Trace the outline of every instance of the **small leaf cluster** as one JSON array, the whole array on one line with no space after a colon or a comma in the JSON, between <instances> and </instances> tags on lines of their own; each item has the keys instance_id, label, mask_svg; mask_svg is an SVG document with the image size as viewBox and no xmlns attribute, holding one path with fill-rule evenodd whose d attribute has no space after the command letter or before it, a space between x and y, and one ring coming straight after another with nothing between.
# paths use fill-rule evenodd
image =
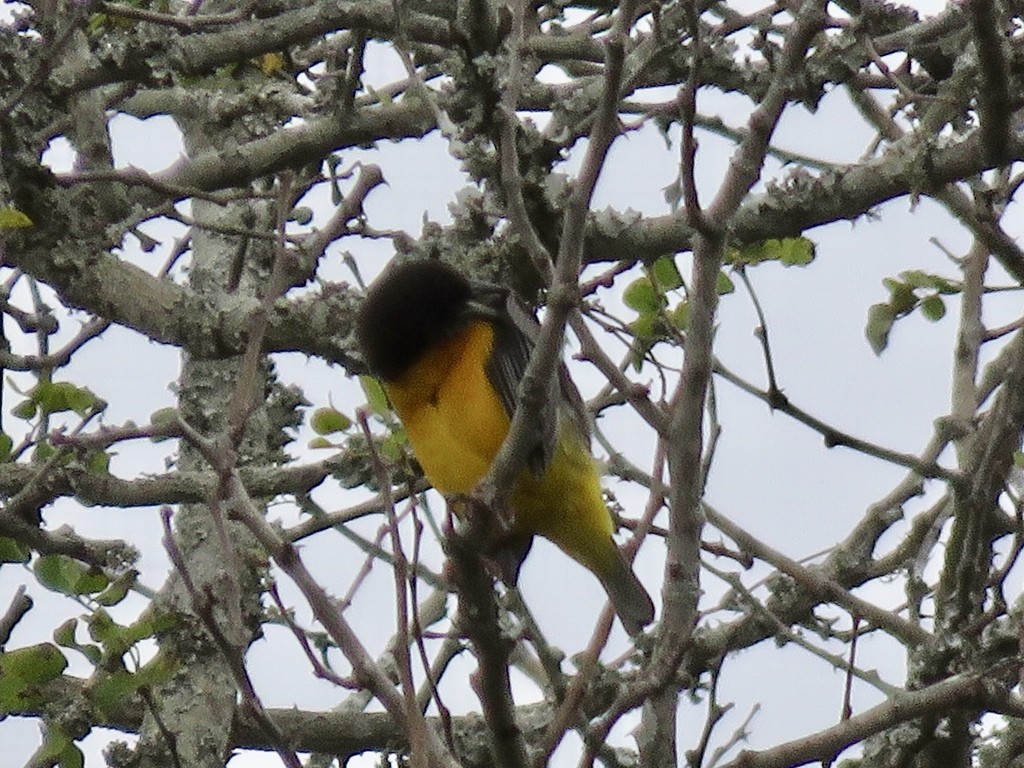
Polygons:
<instances>
[{"instance_id":1,"label":"small leaf cluster","mask_svg":"<svg viewBox=\"0 0 1024 768\"><path fill-rule=\"evenodd\" d=\"M310 418L310 425L317 436L310 441L309 447L313 449L338 448L337 444L331 441L328 436L349 432L353 426L353 420L345 414L331 406L316 408Z\"/></svg>"},{"instance_id":2,"label":"small leaf cluster","mask_svg":"<svg viewBox=\"0 0 1024 768\"><path fill-rule=\"evenodd\" d=\"M53 641L0 652L0 719L11 713L37 710L53 699L46 686L59 679L69 664L63 649L76 651L86 658L96 671L85 686L86 702L101 718L111 719L139 689L165 681L175 669L174 661L164 656L158 656L145 665L139 665L135 648L138 643L168 628L174 617L149 611L130 625L120 625L105 608L121 603L135 583L139 572L129 570L112 579L102 571L62 554L47 554L38 557L32 567L38 583L51 591L78 599L91 609L82 619L72 618L54 630ZM84 764L81 751L57 719L50 719L44 741L35 757L45 756L48 764L77 768ZM10 546L12 540L0 540L0 562L26 562L28 554ZM76 636L80 622L87 627L89 640L80 642ZM125 661L128 654L133 655L135 671L131 671Z\"/></svg>"},{"instance_id":3,"label":"small leaf cluster","mask_svg":"<svg viewBox=\"0 0 1024 768\"><path fill-rule=\"evenodd\" d=\"M67 381L55 381L43 379L26 392L21 390L8 378L9 385L25 398L10 411L14 417L27 422L34 422L45 428L49 418L55 414L72 413L86 419L105 410L107 403L89 389ZM102 450L91 450L84 453L78 452L78 458L90 472L105 473L109 470L110 455ZM48 438L42 437L34 441L33 461L38 463L50 459L59 450ZM13 440L8 434L0 432L0 461L11 460L14 450ZM76 457L76 453L68 451L65 458L69 462Z\"/></svg>"},{"instance_id":4,"label":"small leaf cluster","mask_svg":"<svg viewBox=\"0 0 1024 768\"><path fill-rule=\"evenodd\" d=\"M625 287L622 297L626 306L638 314L636 318L629 322L628 327L635 341L633 363L638 370L644 359L658 342L680 339L680 334L687 328L689 313L689 304L685 296L673 304L671 294L679 290L685 291L685 283L673 256L664 256L655 261L646 269L646 273Z\"/></svg>"},{"instance_id":5,"label":"small leaf cluster","mask_svg":"<svg viewBox=\"0 0 1024 768\"><path fill-rule=\"evenodd\" d=\"M58 382L42 380L27 392L21 392L26 398L11 411L14 416L28 421L38 415L46 416L64 412L73 412L84 418L96 409L104 407L105 403L90 390L65 381Z\"/></svg>"},{"instance_id":6,"label":"small leaf cluster","mask_svg":"<svg viewBox=\"0 0 1024 768\"><path fill-rule=\"evenodd\" d=\"M318 436L311 441L310 448L340 448L340 454L333 464L333 475L345 488L366 487L374 491L380 490L381 482L377 464L378 460L385 465L391 483L398 485L416 483L422 476L422 470L412 457L408 447L408 438L403 427L393 414L387 395L380 382L369 376L360 376L360 383L366 396L368 409L373 418L388 427L385 433L372 435L372 444L361 430L353 429L354 425L350 418L331 407L314 410L310 424ZM343 442L331 442L326 435L345 434Z\"/></svg>"},{"instance_id":7,"label":"small leaf cluster","mask_svg":"<svg viewBox=\"0 0 1024 768\"><path fill-rule=\"evenodd\" d=\"M36 645L20 648L0 653L0 716L5 716L11 712L24 711L40 705L46 700L38 688L60 676L69 663L61 651L50 642Z\"/></svg>"},{"instance_id":8,"label":"small leaf cluster","mask_svg":"<svg viewBox=\"0 0 1024 768\"><path fill-rule=\"evenodd\" d=\"M677 290L686 291L685 283L673 257L663 256L651 264L644 275L626 286L623 295L624 303L638 314L628 325L636 341L634 365L639 367L643 359L658 342L678 339L688 326L690 306L687 297L673 303L669 294ZM815 244L803 236L790 238L766 240L729 249L725 256L724 262L736 270L768 262L776 262L786 266L806 266L815 259ZM716 289L719 296L733 293L736 287L726 271L720 271L717 277Z\"/></svg>"},{"instance_id":9,"label":"small leaf cluster","mask_svg":"<svg viewBox=\"0 0 1024 768\"><path fill-rule=\"evenodd\" d=\"M767 262L776 262L784 266L808 266L816 257L816 244L804 236L778 239L774 238L747 244L728 251L725 258L726 263L735 267L755 266Z\"/></svg>"},{"instance_id":10,"label":"small leaf cluster","mask_svg":"<svg viewBox=\"0 0 1024 768\"><path fill-rule=\"evenodd\" d=\"M865 332L868 341L876 355L880 355L888 345L891 332L896 321L918 310L928 320L936 322L945 316L946 308L943 296L958 294L961 290L961 284L941 276L918 270L909 270L900 273L898 278L886 278L882 281L889 293L888 301L874 304L869 308Z\"/></svg>"}]
</instances>

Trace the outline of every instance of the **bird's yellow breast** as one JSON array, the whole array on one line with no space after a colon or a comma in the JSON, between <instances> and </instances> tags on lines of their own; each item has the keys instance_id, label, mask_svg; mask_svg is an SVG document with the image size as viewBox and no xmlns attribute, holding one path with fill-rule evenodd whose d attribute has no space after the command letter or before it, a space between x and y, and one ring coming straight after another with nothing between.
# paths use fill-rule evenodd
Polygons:
<instances>
[{"instance_id":1,"label":"bird's yellow breast","mask_svg":"<svg viewBox=\"0 0 1024 768\"><path fill-rule=\"evenodd\" d=\"M478 320L443 344L434 346L398 380L385 384L389 399L404 425L415 454L431 484L443 494L470 494L490 467L508 431L511 420L485 372L493 348L494 332L490 325ZM601 573L619 556L612 543L613 523L603 499L599 479L585 436L576 434L567 421L559 426L555 451L547 468L538 475L524 468L510 496L517 533L542 535L588 566Z\"/></svg>"},{"instance_id":2,"label":"bird's yellow breast","mask_svg":"<svg viewBox=\"0 0 1024 768\"><path fill-rule=\"evenodd\" d=\"M469 494L487 472L508 431L510 421L500 400L487 378L485 366L493 345L493 330L485 322L474 322L450 340L432 348L396 382L386 385L388 396L404 425L417 458L433 486L445 494Z\"/></svg>"}]
</instances>

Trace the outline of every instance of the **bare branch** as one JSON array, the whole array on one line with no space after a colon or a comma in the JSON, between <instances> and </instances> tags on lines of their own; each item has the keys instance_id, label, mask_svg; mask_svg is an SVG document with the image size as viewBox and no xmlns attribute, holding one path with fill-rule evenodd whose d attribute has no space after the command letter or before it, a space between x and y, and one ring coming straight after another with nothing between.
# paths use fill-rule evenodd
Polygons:
<instances>
[{"instance_id":1,"label":"bare branch","mask_svg":"<svg viewBox=\"0 0 1024 768\"><path fill-rule=\"evenodd\" d=\"M923 715L945 711L953 705L991 705L993 701L1000 701L999 709L1020 712L1024 704L1009 699L1002 684L978 675L964 675L949 679L919 691L902 693L881 704L825 730L760 752L744 751L724 768L780 768L833 759L846 748L870 736Z\"/></svg>"}]
</instances>

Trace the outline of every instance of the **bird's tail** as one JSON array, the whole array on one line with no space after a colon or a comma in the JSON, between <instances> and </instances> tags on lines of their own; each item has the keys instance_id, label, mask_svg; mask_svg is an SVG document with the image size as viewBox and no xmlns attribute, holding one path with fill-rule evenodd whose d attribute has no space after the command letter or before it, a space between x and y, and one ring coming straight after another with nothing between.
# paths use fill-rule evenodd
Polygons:
<instances>
[{"instance_id":1,"label":"bird's tail","mask_svg":"<svg viewBox=\"0 0 1024 768\"><path fill-rule=\"evenodd\" d=\"M622 555L618 552L615 564L599 577L624 628L632 636L639 634L654 618L654 606L650 596Z\"/></svg>"}]
</instances>

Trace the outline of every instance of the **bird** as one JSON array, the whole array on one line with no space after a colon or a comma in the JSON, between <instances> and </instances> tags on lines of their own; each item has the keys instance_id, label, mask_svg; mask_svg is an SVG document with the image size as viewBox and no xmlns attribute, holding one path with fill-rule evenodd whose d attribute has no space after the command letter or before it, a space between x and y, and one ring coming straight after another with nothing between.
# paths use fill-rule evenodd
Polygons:
<instances>
[{"instance_id":1,"label":"bird","mask_svg":"<svg viewBox=\"0 0 1024 768\"><path fill-rule=\"evenodd\" d=\"M356 339L367 368L381 383L391 405L405 428L412 449L430 484L446 497L471 494L488 472L508 432L517 405L518 387L531 355L540 324L506 287L467 278L454 268L438 260L410 259L391 263L369 287L356 316ZM626 631L635 637L654 619L654 603L613 540L614 522L602 494L597 466L590 449L590 428L583 401L563 362L544 395L541 417L530 428L528 458L509 492L511 540L525 543L523 554L536 534L549 540L598 577Z\"/></svg>"}]
</instances>

